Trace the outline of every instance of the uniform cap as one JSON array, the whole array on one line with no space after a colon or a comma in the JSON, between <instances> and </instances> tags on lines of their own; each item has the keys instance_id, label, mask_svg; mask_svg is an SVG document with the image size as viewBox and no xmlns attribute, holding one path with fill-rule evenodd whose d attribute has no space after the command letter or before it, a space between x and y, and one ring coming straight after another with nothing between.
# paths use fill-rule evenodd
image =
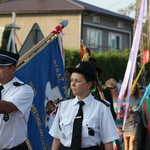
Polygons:
<instances>
[{"instance_id":1,"label":"uniform cap","mask_svg":"<svg viewBox=\"0 0 150 150\"><path fill-rule=\"evenodd\" d=\"M74 68L67 68L68 71L71 75L73 72L77 72L82 74L89 78L89 79L96 80L96 71L92 64L86 61L82 61Z\"/></svg>"},{"instance_id":2,"label":"uniform cap","mask_svg":"<svg viewBox=\"0 0 150 150\"><path fill-rule=\"evenodd\" d=\"M0 66L7 66L11 65L16 66L19 58L19 55L17 54L6 51L0 51Z\"/></svg>"}]
</instances>

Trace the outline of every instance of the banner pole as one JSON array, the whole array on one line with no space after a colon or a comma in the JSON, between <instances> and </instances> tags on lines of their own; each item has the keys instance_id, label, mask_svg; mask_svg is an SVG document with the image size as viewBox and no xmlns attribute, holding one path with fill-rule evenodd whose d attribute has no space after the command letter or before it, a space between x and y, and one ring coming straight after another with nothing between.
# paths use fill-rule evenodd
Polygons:
<instances>
[{"instance_id":1,"label":"banner pole","mask_svg":"<svg viewBox=\"0 0 150 150\"><path fill-rule=\"evenodd\" d=\"M44 48L47 44L51 42L55 39L57 38L60 33L61 31L62 33L62 29L68 25L68 21L66 20L62 21L58 26L56 26L55 30L52 31L48 36L44 38L34 46L19 59L17 66L17 70L19 69L24 65L30 60Z\"/></svg>"}]
</instances>

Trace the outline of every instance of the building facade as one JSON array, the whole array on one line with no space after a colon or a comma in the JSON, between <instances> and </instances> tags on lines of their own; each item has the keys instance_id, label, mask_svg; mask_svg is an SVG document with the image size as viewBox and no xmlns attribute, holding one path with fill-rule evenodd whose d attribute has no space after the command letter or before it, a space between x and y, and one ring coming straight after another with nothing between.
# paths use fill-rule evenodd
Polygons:
<instances>
[{"instance_id":1,"label":"building facade","mask_svg":"<svg viewBox=\"0 0 150 150\"><path fill-rule=\"evenodd\" d=\"M72 50L76 50L80 48L81 38L83 40L87 47L96 52L103 52L109 49L112 51L121 51L125 49L130 49L132 43L133 25L134 21L133 19L110 11L81 2L76 0L54 0L56 1L50 0L14 0L8 1L0 3L0 37L5 26L12 23L12 12L16 12L16 24L20 26L21 30L15 30L18 36L21 44L16 40L17 48L20 49L33 25L33 24L37 23L41 29L44 36L47 36L58 24L64 20L68 20L68 26L63 29L64 34L63 39L64 48Z\"/></svg>"}]
</instances>

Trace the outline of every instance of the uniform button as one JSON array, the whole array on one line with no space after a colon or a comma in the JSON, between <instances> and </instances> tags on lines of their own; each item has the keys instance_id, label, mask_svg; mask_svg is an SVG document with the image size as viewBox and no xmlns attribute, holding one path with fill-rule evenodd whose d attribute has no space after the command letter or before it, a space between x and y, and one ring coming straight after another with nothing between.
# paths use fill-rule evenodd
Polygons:
<instances>
[{"instance_id":1,"label":"uniform button","mask_svg":"<svg viewBox=\"0 0 150 150\"><path fill-rule=\"evenodd\" d=\"M64 133L61 133L61 137L64 138L65 138L65 137Z\"/></svg>"}]
</instances>

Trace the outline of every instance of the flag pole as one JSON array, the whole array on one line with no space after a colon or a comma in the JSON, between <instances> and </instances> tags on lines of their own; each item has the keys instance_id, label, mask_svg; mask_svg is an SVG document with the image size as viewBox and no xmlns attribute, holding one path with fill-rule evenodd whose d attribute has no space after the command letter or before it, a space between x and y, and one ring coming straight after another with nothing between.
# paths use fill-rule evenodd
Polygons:
<instances>
[{"instance_id":1,"label":"flag pole","mask_svg":"<svg viewBox=\"0 0 150 150\"><path fill-rule=\"evenodd\" d=\"M63 21L57 26L55 28L48 36L44 38L34 46L32 47L34 48L32 48L20 58L17 65L17 69L19 69L23 66L37 54L49 43L51 42L58 37L58 36L62 31L62 29L68 25L68 20L65 20Z\"/></svg>"},{"instance_id":2,"label":"flag pole","mask_svg":"<svg viewBox=\"0 0 150 150\"><path fill-rule=\"evenodd\" d=\"M147 0L147 39L149 54L150 52L150 4L149 0ZM150 56L149 59L150 61Z\"/></svg>"}]
</instances>

